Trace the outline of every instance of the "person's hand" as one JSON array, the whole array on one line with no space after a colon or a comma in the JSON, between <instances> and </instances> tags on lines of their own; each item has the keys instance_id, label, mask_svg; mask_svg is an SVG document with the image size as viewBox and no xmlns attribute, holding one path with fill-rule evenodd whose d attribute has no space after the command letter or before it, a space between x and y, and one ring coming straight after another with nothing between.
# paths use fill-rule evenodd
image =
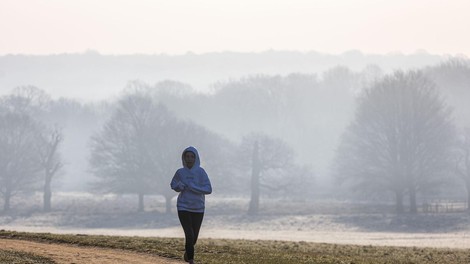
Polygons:
<instances>
[{"instance_id":1,"label":"person's hand","mask_svg":"<svg viewBox=\"0 0 470 264\"><path fill-rule=\"evenodd\" d=\"M184 183L180 182L179 185L179 189L182 191L186 189L187 189L187 187Z\"/></svg>"}]
</instances>

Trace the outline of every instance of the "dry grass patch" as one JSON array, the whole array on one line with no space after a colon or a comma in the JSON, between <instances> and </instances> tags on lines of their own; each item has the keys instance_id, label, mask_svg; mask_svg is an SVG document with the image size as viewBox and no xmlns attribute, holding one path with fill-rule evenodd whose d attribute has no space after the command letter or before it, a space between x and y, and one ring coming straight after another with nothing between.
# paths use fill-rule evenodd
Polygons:
<instances>
[{"instance_id":1,"label":"dry grass patch","mask_svg":"<svg viewBox=\"0 0 470 264\"><path fill-rule=\"evenodd\" d=\"M407 247L389 247L367 246L343 245L299 242L248 240L201 239L196 247L198 263L255 263L263 264L276 263L280 264L303 263L362 263L369 264L388 263L392 264L401 263L470 263L470 251L466 250ZM80 235L62 235L38 233L28 233L4 231L0 231L0 238L22 239L36 241L44 243L63 243L84 246L92 246L128 250L156 255L174 259L181 259L184 248L184 239L170 238L154 238L132 237L104 236Z\"/></svg>"}]
</instances>

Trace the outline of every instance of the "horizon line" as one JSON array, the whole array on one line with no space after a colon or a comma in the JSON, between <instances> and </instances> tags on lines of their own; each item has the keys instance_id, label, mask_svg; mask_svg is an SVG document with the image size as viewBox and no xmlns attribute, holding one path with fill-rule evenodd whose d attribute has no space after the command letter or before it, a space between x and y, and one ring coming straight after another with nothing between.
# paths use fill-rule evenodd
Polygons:
<instances>
[{"instance_id":1,"label":"horizon line","mask_svg":"<svg viewBox=\"0 0 470 264\"><path fill-rule=\"evenodd\" d=\"M468 59L470 57L463 53L431 53L424 49L418 49L413 52L407 53L400 51L392 51L384 53L365 52L358 49L352 49L337 53L325 52L314 50L302 50L278 49L280 50L272 49L268 49L261 51L236 51L230 50L201 52L187 51L183 53L177 53L171 54L163 52L159 53L146 53L142 52L128 53L108 53L96 50L97 49L87 49L83 51L73 52L41 53L1 53L0 57L13 56L51 56L74 55L88 55L111 56L166 56L170 57L187 56L200 56L218 54L255 54L278 53L288 53L311 54L315 54L331 56L339 56L351 54L358 54L366 56L398 56L396 55L404 56L423 55L447 57L463 57Z\"/></svg>"}]
</instances>

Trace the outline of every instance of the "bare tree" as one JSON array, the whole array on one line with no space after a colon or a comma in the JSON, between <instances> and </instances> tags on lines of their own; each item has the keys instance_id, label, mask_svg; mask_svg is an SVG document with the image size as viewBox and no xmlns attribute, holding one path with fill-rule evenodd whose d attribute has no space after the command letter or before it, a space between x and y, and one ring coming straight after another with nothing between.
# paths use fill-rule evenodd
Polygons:
<instances>
[{"instance_id":1,"label":"bare tree","mask_svg":"<svg viewBox=\"0 0 470 264\"><path fill-rule=\"evenodd\" d=\"M10 95L6 96L6 100L3 101L4 107L16 112L29 115L36 119L40 119L45 112L51 101L50 96L40 89L34 86L21 86L14 89Z\"/></svg>"},{"instance_id":2,"label":"bare tree","mask_svg":"<svg viewBox=\"0 0 470 264\"><path fill-rule=\"evenodd\" d=\"M90 162L93 173L101 179L97 187L107 192L122 193L132 193L138 195L138 211L144 211L144 195L157 192L157 186L164 185L168 188L168 182L157 178L168 171L164 168L170 166L174 167L174 163L166 164L168 155L172 155L173 151L167 148L167 142L171 135L176 135L179 129L175 129L176 119L163 105L154 103L150 97L137 93L124 96L119 102L110 119L99 133L92 137L91 144L91 158Z\"/></svg>"},{"instance_id":3,"label":"bare tree","mask_svg":"<svg viewBox=\"0 0 470 264\"><path fill-rule=\"evenodd\" d=\"M63 141L63 136L61 131L57 127L52 129L48 129L45 127L43 127L41 132L36 135L36 146L35 150L38 156L39 164L43 171L44 175L43 198L43 210L48 213L51 209L51 204L52 192L51 187L52 179L56 174L63 166L60 155L58 150L61 142Z\"/></svg>"},{"instance_id":4,"label":"bare tree","mask_svg":"<svg viewBox=\"0 0 470 264\"><path fill-rule=\"evenodd\" d=\"M4 199L4 211L10 210L10 198L20 192L29 191L35 189L38 182L39 162L35 147L37 136L41 131L41 123L38 117L42 115L50 99L45 92L33 86L26 86L15 88L11 94L4 96L0 99L0 147L1 151L0 158L0 192Z\"/></svg>"},{"instance_id":5,"label":"bare tree","mask_svg":"<svg viewBox=\"0 0 470 264\"><path fill-rule=\"evenodd\" d=\"M289 170L294 167L293 156L293 150L283 141L279 139L273 138L263 134L251 134L244 137L242 141L241 148L243 159L242 165L250 169L251 175L251 196L248 213L251 214L257 214L259 210L259 205L261 189L276 191L282 190L292 184L292 177L284 177L287 176L281 172L284 170ZM276 176L282 175L281 178Z\"/></svg>"},{"instance_id":6,"label":"bare tree","mask_svg":"<svg viewBox=\"0 0 470 264\"><path fill-rule=\"evenodd\" d=\"M410 211L417 212L416 198L418 192L425 192L439 187L449 170L452 143L454 139L454 129L451 118L451 112L440 97L433 83L427 80L421 72L412 71L405 73L398 71L386 77L364 92L363 96L359 99L355 119L345 132L337 153L336 164L336 174L339 179L348 179L354 182L357 190L362 191L382 192L389 191L395 195L397 213L404 212L403 200L405 195L409 195Z\"/></svg>"},{"instance_id":7,"label":"bare tree","mask_svg":"<svg viewBox=\"0 0 470 264\"><path fill-rule=\"evenodd\" d=\"M4 202L3 211L6 212L10 210L10 198L21 192L27 191L35 189L38 179L38 175L39 169L36 157L33 151L36 129L36 123L27 115L8 112L4 112L0 114L0 192Z\"/></svg>"}]
</instances>

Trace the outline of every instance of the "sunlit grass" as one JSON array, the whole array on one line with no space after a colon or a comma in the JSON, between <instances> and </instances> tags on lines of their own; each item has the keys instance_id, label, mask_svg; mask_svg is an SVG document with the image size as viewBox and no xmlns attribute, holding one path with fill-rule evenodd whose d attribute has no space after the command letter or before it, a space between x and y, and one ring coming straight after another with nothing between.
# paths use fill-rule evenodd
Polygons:
<instances>
[{"instance_id":1,"label":"sunlit grass","mask_svg":"<svg viewBox=\"0 0 470 264\"><path fill-rule=\"evenodd\" d=\"M286 263L364 263L370 264L387 263L470 263L470 250L422 248L412 247L389 247L342 245L317 243L277 241L209 239L201 239L196 246L198 263L253 263L266 264L277 263L281 264ZM121 249L134 251L161 256L174 259L181 259L184 250L183 239L175 238L153 238L85 235L64 235L33 233L25 233L5 231L0 231L0 238L21 239L51 243L62 243L83 246L94 246L106 248Z\"/></svg>"}]
</instances>

